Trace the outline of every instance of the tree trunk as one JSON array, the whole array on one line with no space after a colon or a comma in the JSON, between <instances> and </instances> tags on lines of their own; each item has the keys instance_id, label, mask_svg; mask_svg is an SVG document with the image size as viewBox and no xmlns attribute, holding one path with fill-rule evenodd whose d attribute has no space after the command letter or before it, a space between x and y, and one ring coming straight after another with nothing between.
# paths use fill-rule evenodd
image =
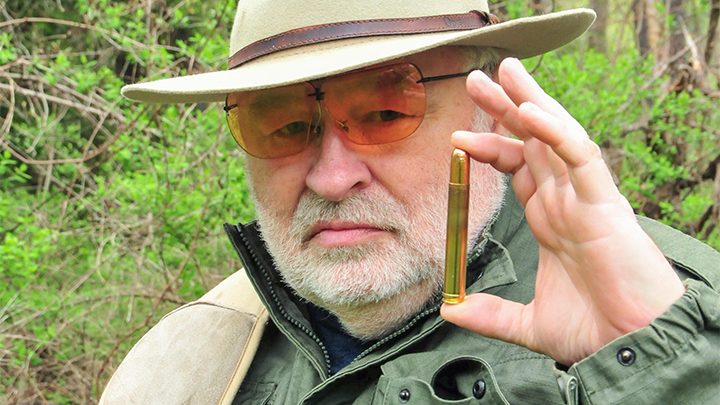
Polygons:
<instances>
[{"instance_id":1,"label":"tree trunk","mask_svg":"<svg viewBox=\"0 0 720 405\"><path fill-rule=\"evenodd\" d=\"M589 34L589 47L600 53L607 53L607 47L606 30L609 11L609 0L590 0L590 7L596 11L597 15L597 19L591 28Z\"/></svg>"},{"instance_id":2,"label":"tree trunk","mask_svg":"<svg viewBox=\"0 0 720 405\"><path fill-rule=\"evenodd\" d=\"M530 6L534 12L534 15L540 15L545 14L549 12L549 8L547 0L532 0L530 4Z\"/></svg>"},{"instance_id":3,"label":"tree trunk","mask_svg":"<svg viewBox=\"0 0 720 405\"><path fill-rule=\"evenodd\" d=\"M712 6L710 16L710 20L707 37L707 43L704 55L705 61L710 67L712 58L716 40L716 33L718 24L718 20L720 16L720 0L712 0Z\"/></svg>"},{"instance_id":4,"label":"tree trunk","mask_svg":"<svg viewBox=\"0 0 720 405\"><path fill-rule=\"evenodd\" d=\"M671 28L672 32L669 45L669 49L667 55L671 56L676 54L682 50L685 47L686 43L681 26L684 24L685 15L682 6L682 0L669 0L668 9L668 13L673 16L674 27Z\"/></svg>"},{"instance_id":5,"label":"tree trunk","mask_svg":"<svg viewBox=\"0 0 720 405\"><path fill-rule=\"evenodd\" d=\"M658 16L658 11L654 4L659 0L634 0L632 5L635 17L636 37L636 41L637 47L640 52L641 56L646 56L652 54L656 56L656 60L661 59L663 55L658 55L661 32L661 28Z\"/></svg>"}]
</instances>

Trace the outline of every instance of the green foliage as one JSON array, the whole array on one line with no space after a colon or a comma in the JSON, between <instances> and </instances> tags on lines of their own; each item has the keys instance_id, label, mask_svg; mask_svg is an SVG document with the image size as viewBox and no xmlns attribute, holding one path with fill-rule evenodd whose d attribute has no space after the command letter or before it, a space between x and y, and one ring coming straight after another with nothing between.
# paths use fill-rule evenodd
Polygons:
<instances>
[{"instance_id":1,"label":"green foliage","mask_svg":"<svg viewBox=\"0 0 720 405\"><path fill-rule=\"evenodd\" d=\"M127 83L225 68L229 30L236 2L187 1L170 3L121 2L78 0L62 2L63 11L53 2L9 2L0 6L13 18L44 17L54 20L15 24L0 33L0 65L6 64L15 86L29 92L15 92L14 117L6 139L9 149L0 152L0 286L0 344L3 348L0 377L7 392L0 402L93 403L111 372L136 340L168 310L198 297L241 266L221 229L222 222L250 221L254 212L244 183L243 156L227 133L220 105L138 105L121 97L120 88ZM0 115L7 116L8 93L3 94Z\"/></svg>"},{"instance_id":2,"label":"green foliage","mask_svg":"<svg viewBox=\"0 0 720 405\"><path fill-rule=\"evenodd\" d=\"M0 185L3 189L7 190L12 188L13 184L21 184L26 182L31 177L26 173L28 168L26 164L18 164L13 158L12 160L10 151L4 150L0 156Z\"/></svg>"},{"instance_id":3,"label":"green foliage","mask_svg":"<svg viewBox=\"0 0 720 405\"><path fill-rule=\"evenodd\" d=\"M697 90L689 91L668 91L669 77L663 76L653 79L655 62L650 58L641 58L634 49L629 49L612 62L604 55L588 50L584 54L555 52L545 56L534 76L549 94L561 101L565 107L586 129L591 138L602 146L606 160L618 179L618 186L639 214L646 215L705 239L716 248L720 248L713 225L706 216L714 205L710 195L712 179L702 177L718 154L717 136L708 136L720 123L720 110L713 99ZM536 66L536 61L526 61L528 67Z\"/></svg>"},{"instance_id":4,"label":"green foliage","mask_svg":"<svg viewBox=\"0 0 720 405\"><path fill-rule=\"evenodd\" d=\"M0 65L2 65L17 59L17 54L16 50L11 43L12 36L9 32L0 33Z\"/></svg>"}]
</instances>

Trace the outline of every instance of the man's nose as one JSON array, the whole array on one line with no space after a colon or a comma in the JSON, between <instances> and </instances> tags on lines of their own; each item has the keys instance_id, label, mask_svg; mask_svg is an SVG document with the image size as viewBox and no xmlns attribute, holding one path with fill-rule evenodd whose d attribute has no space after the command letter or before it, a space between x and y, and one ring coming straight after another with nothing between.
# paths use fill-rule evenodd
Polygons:
<instances>
[{"instance_id":1,"label":"man's nose","mask_svg":"<svg viewBox=\"0 0 720 405\"><path fill-rule=\"evenodd\" d=\"M363 146L357 145L349 141L345 134L347 129L342 122L337 121L329 114L324 114L323 119L323 129L318 146L314 146L312 166L306 178L306 186L323 198L334 201L340 201L371 184L372 178L371 172L366 163L366 156L360 153Z\"/></svg>"}]
</instances>

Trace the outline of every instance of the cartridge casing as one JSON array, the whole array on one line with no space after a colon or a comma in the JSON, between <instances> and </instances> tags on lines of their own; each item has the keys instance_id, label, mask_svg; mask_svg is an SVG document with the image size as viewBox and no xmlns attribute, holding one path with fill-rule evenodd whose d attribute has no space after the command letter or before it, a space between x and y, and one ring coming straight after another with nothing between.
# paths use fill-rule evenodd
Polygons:
<instances>
[{"instance_id":1,"label":"cartridge casing","mask_svg":"<svg viewBox=\"0 0 720 405\"><path fill-rule=\"evenodd\" d=\"M448 204L447 238L444 285L443 290L443 302L454 304L462 302L465 297L466 269L468 233L469 194L470 159L466 152L456 148L452 153L449 189Z\"/></svg>"}]
</instances>

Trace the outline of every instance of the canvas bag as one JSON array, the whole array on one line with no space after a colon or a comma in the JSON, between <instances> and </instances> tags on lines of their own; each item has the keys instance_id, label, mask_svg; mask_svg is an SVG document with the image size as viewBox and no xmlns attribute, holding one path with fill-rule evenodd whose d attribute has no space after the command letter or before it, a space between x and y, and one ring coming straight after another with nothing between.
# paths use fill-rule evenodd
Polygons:
<instances>
[{"instance_id":1,"label":"canvas bag","mask_svg":"<svg viewBox=\"0 0 720 405\"><path fill-rule=\"evenodd\" d=\"M256 353L269 314L253 288L245 273L242 269L229 277L198 300L183 306L169 313L138 342L127 355L110 380L100 400L100 405L129 404L155 404L230 405Z\"/></svg>"}]
</instances>

